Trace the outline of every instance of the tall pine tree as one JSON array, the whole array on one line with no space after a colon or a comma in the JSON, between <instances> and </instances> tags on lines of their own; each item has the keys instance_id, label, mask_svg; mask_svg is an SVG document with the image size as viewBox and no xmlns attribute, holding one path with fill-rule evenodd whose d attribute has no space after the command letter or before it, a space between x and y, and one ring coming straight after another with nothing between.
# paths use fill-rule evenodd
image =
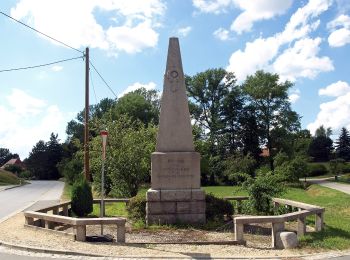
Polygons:
<instances>
[{"instance_id":1,"label":"tall pine tree","mask_svg":"<svg viewBox=\"0 0 350 260\"><path fill-rule=\"evenodd\" d=\"M339 136L339 137L335 143L336 143L336 154L338 158L341 158L347 161L349 161L350 159L350 135L348 131L345 127L343 127Z\"/></svg>"}]
</instances>

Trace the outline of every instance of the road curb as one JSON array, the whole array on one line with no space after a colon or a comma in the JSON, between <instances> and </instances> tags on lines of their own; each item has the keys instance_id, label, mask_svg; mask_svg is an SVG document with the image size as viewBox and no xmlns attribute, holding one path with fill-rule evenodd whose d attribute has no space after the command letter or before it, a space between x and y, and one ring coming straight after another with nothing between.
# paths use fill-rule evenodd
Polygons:
<instances>
[{"instance_id":1,"label":"road curb","mask_svg":"<svg viewBox=\"0 0 350 260\"><path fill-rule=\"evenodd\" d=\"M85 253L77 251L68 251L60 250L46 249L35 247L28 246L16 245L2 241L0 239L0 246L3 246L12 249L14 249L22 251L26 251L36 253L43 253L52 254L65 255L80 256L99 257L106 257L102 255Z\"/></svg>"},{"instance_id":2,"label":"road curb","mask_svg":"<svg viewBox=\"0 0 350 260\"><path fill-rule=\"evenodd\" d=\"M163 259L168 257L161 256L157 257L157 256L122 256L110 256L95 254L86 253L78 251L68 251L60 250L46 249L35 247L16 245L2 241L0 239L0 246L6 247L12 249L34 253L41 253L62 255L71 256L84 256L89 257L114 258L129 259L127 258L134 259ZM298 258L302 259L313 260L331 259L336 257L349 256L350 252L348 251L341 252L343 251L336 252L332 251L330 252L318 253L314 254L281 256L245 256L241 257L237 256L231 257L223 257L217 256L219 257L212 256L208 258L204 257L195 259L216 259L214 258L223 259L288 259L293 258L298 259ZM183 256L173 256L169 258L176 259L184 259L185 255Z\"/></svg>"},{"instance_id":3,"label":"road curb","mask_svg":"<svg viewBox=\"0 0 350 260\"><path fill-rule=\"evenodd\" d=\"M3 191L8 190L19 187L24 186L22 185L16 185L3 189Z\"/></svg>"}]
</instances>

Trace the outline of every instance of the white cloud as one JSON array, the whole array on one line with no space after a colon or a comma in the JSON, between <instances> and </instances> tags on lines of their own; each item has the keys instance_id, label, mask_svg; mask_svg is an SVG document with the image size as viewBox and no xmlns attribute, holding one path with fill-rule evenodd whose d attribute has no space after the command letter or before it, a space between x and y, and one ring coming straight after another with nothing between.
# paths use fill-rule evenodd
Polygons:
<instances>
[{"instance_id":1,"label":"white cloud","mask_svg":"<svg viewBox=\"0 0 350 260\"><path fill-rule=\"evenodd\" d=\"M323 96L338 97L344 95L350 92L350 86L347 82L341 81L336 81L338 82L333 83L328 86L324 88L321 88L318 93L321 97L322 94Z\"/></svg>"},{"instance_id":2,"label":"white cloud","mask_svg":"<svg viewBox=\"0 0 350 260\"><path fill-rule=\"evenodd\" d=\"M141 88L145 88L147 90L154 90L156 88L156 84L153 82L149 82L148 84L144 84L137 82L132 85L128 86L123 92L118 95L118 98L120 98L126 94L130 92L134 91Z\"/></svg>"},{"instance_id":3,"label":"white cloud","mask_svg":"<svg viewBox=\"0 0 350 260\"><path fill-rule=\"evenodd\" d=\"M293 0L256 0L252 1L242 0L193 0L193 6L201 12L206 13L211 13L215 14L226 13L229 9L233 8L237 8L243 11L232 23L231 30L236 32L240 34L245 31L250 31L252 27L254 22L273 18L274 16L284 14L291 5Z\"/></svg>"},{"instance_id":4,"label":"white cloud","mask_svg":"<svg viewBox=\"0 0 350 260\"><path fill-rule=\"evenodd\" d=\"M226 12L229 7L232 6L233 2L232 0L193 0L193 4L195 8L199 9L200 12L207 13L211 13L218 14Z\"/></svg>"},{"instance_id":5,"label":"white cloud","mask_svg":"<svg viewBox=\"0 0 350 260\"><path fill-rule=\"evenodd\" d=\"M285 55L293 50L295 52L299 50L300 54L304 55L303 57L309 60L315 60L323 64L308 64L312 67L307 67L303 63L301 68L297 68L295 63L292 71L288 71L287 68L280 68L272 65L278 58L278 54L285 45L290 46L294 41L307 39L309 34L317 29L320 23L317 17L322 13L328 9L331 4L331 0L310 0L305 6L299 8L292 16L282 32L277 33L270 37L266 38L261 37L246 43L244 50L237 50L231 55L227 69L234 72L240 82L244 80L247 75L253 74L256 70L261 69L272 71L276 68L285 71L286 75L280 75L283 77L295 78L300 77L314 77L318 72L331 69L331 63L328 57L307 56L307 54L299 49L302 43L310 43L313 47L311 50L318 52L318 42L317 38L309 41L296 42L290 50L286 50ZM280 62L283 66L283 56Z\"/></svg>"},{"instance_id":6,"label":"white cloud","mask_svg":"<svg viewBox=\"0 0 350 260\"><path fill-rule=\"evenodd\" d=\"M350 116L349 118L350 110L350 102L349 104L350 96L350 91L349 84L345 82L340 83L344 85L346 84L347 88L341 87L340 92L339 90L339 82L335 82L324 89L326 95L334 93L331 90L339 91L338 93L339 95L333 100L329 102L322 103L320 106L320 110L317 116L315 121L311 123L307 126L311 133L314 133L317 128L322 125L326 127L331 127L334 132L338 131L343 127L350 128Z\"/></svg>"},{"instance_id":7,"label":"white cloud","mask_svg":"<svg viewBox=\"0 0 350 260\"><path fill-rule=\"evenodd\" d=\"M186 26L188 27L179 28L177 32L177 34L183 37L185 37L191 32L192 28L191 26Z\"/></svg>"},{"instance_id":8,"label":"white cloud","mask_svg":"<svg viewBox=\"0 0 350 260\"><path fill-rule=\"evenodd\" d=\"M0 147L6 147L13 153L18 153L23 160L26 156L27 157L32 148L39 140L43 140L47 141L49 139L51 132L58 133L60 139L65 139L65 132L66 122L70 119L70 115L64 115L56 105L49 105L43 100L33 97L21 90L16 89L12 89L12 93L6 97L7 102L0 105L1 122L0 127Z\"/></svg>"},{"instance_id":9,"label":"white cloud","mask_svg":"<svg viewBox=\"0 0 350 260\"><path fill-rule=\"evenodd\" d=\"M312 39L308 38L304 38L295 42L294 46L285 50L275 61L273 64L274 71L278 73L281 77L281 80L286 80L295 81L299 77L309 78L312 79L316 77L318 73L323 72L335 70L331 60L327 57L317 57L319 50L319 46L321 42L321 38Z\"/></svg>"},{"instance_id":10,"label":"white cloud","mask_svg":"<svg viewBox=\"0 0 350 260\"><path fill-rule=\"evenodd\" d=\"M285 13L287 9L291 6L293 0L283 0L285 1L277 0L257 0L253 1L241 0L234 0L234 4L238 7L243 11L233 22L231 26L231 30L235 31L239 34L245 31L250 31L252 27L254 22L265 19L270 19L277 15L280 15Z\"/></svg>"},{"instance_id":11,"label":"white cloud","mask_svg":"<svg viewBox=\"0 0 350 260\"><path fill-rule=\"evenodd\" d=\"M297 102L298 99L299 101L300 95L300 90L298 89L294 89L296 90L293 90L291 94L289 96L289 101L293 104Z\"/></svg>"},{"instance_id":12,"label":"white cloud","mask_svg":"<svg viewBox=\"0 0 350 260\"><path fill-rule=\"evenodd\" d=\"M59 72L59 71L63 70L63 66L55 65L51 67L51 70L55 72Z\"/></svg>"},{"instance_id":13,"label":"white cloud","mask_svg":"<svg viewBox=\"0 0 350 260\"><path fill-rule=\"evenodd\" d=\"M11 9L11 15L18 19L25 21L37 29L63 41L76 48L88 46L112 52L124 51L130 53L138 52L145 48L155 47L158 42L158 33L156 30L160 25L159 20L164 14L166 6L161 0L136 0L130 1L108 0L89 0L91 1L79 0L72 1L66 0L20 0L16 6ZM94 10L105 11L108 15L112 15L109 20L117 21L117 26L114 21L108 28L104 28L96 19L94 15Z\"/></svg>"},{"instance_id":14,"label":"white cloud","mask_svg":"<svg viewBox=\"0 0 350 260\"><path fill-rule=\"evenodd\" d=\"M327 24L327 28L331 30L331 33L328 38L328 42L331 47L340 47L350 43L350 16L346 15L340 15L335 19Z\"/></svg>"},{"instance_id":15,"label":"white cloud","mask_svg":"<svg viewBox=\"0 0 350 260\"><path fill-rule=\"evenodd\" d=\"M230 39L229 36L229 31L223 28L217 28L219 29L215 30L213 34L215 38L219 39L220 40L225 41Z\"/></svg>"}]
</instances>

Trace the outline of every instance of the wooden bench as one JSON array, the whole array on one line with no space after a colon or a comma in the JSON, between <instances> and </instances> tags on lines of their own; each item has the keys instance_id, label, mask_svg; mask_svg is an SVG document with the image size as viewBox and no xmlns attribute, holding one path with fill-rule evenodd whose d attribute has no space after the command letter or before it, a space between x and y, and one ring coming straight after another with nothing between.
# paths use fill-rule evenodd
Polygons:
<instances>
[{"instance_id":1,"label":"wooden bench","mask_svg":"<svg viewBox=\"0 0 350 260\"><path fill-rule=\"evenodd\" d=\"M298 220L298 224L297 233L298 237L305 235L306 229L306 217L310 215L316 215L315 230L320 232L323 228L323 216L325 209L317 206L284 199L274 198L274 206L276 207L281 204L297 207L300 211L274 216L248 216L236 217L234 218L235 240L241 244L246 244L243 235L244 225L248 224L271 223L272 227L272 242L271 244L274 249L276 246L276 239L277 233L285 230L285 222Z\"/></svg>"}]
</instances>

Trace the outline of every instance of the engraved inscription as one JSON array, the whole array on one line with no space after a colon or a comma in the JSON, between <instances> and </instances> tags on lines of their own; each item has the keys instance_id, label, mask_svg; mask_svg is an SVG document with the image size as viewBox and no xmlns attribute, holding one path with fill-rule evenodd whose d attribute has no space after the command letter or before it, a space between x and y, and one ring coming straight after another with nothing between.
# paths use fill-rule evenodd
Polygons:
<instances>
[{"instance_id":1,"label":"engraved inscription","mask_svg":"<svg viewBox=\"0 0 350 260\"><path fill-rule=\"evenodd\" d=\"M192 174L190 174L190 168L185 161L186 160L180 159L168 159L166 164L168 164L166 166L161 169L161 175L158 177L163 178L179 178L192 177Z\"/></svg>"}]
</instances>

